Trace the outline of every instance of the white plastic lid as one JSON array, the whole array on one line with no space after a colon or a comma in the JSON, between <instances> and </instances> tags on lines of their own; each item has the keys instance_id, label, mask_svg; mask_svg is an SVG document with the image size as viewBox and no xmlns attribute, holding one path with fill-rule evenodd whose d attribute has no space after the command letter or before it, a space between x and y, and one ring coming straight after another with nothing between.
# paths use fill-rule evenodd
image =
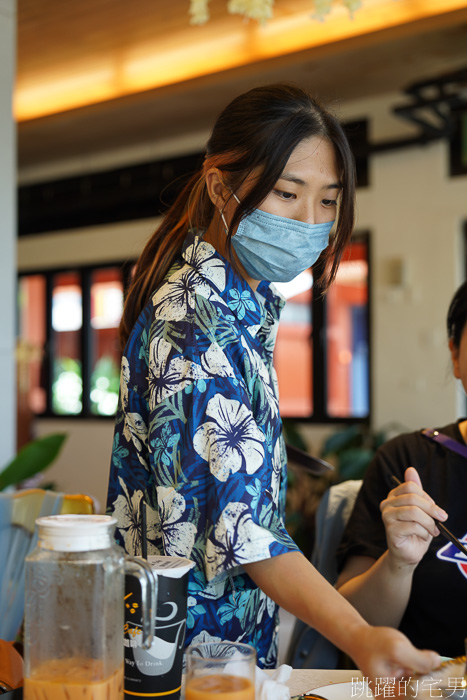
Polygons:
<instances>
[{"instance_id":1,"label":"white plastic lid","mask_svg":"<svg viewBox=\"0 0 467 700\"><path fill-rule=\"evenodd\" d=\"M155 573L172 578L180 578L193 567L195 566L195 563L187 558L171 556L164 556L150 555L148 558L148 562Z\"/></svg>"},{"instance_id":2,"label":"white plastic lid","mask_svg":"<svg viewBox=\"0 0 467 700\"><path fill-rule=\"evenodd\" d=\"M90 515L71 514L40 517L35 521L38 528L38 547L55 551L88 551L109 548L113 543L113 534L117 521L114 517L103 515Z\"/></svg>"}]
</instances>

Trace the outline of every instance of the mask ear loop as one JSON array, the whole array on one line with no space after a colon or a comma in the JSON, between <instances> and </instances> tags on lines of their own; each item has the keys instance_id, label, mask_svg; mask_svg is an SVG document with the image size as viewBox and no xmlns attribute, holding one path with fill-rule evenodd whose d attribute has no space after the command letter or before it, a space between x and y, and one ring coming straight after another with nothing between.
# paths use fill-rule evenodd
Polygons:
<instances>
[{"instance_id":1,"label":"mask ear loop","mask_svg":"<svg viewBox=\"0 0 467 700\"><path fill-rule=\"evenodd\" d=\"M224 213L223 209L224 211L225 204L223 208L222 206L222 209L218 209L219 212L224 226L225 232L228 237L229 233L229 230L226 219Z\"/></svg>"},{"instance_id":2,"label":"mask ear loop","mask_svg":"<svg viewBox=\"0 0 467 700\"><path fill-rule=\"evenodd\" d=\"M229 229L224 213L225 203L221 210L218 208L224 227L226 235L228 236L229 234ZM240 200L234 192L232 192L232 195L238 204L240 204Z\"/></svg>"}]
</instances>

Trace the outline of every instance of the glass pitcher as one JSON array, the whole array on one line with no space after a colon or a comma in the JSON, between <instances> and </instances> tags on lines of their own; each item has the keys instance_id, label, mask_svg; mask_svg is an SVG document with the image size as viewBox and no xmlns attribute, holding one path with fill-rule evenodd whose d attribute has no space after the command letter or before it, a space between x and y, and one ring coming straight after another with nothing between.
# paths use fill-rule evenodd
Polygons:
<instances>
[{"instance_id":1,"label":"glass pitcher","mask_svg":"<svg viewBox=\"0 0 467 700\"><path fill-rule=\"evenodd\" d=\"M117 520L109 516L89 515L59 515L39 518L36 522L38 530L37 548L25 559L24 700L120 700L123 696L123 663L124 587L125 572L133 574L140 580L142 595L143 631L143 646L148 649L152 643L153 613L157 594L154 589L156 582L146 562L126 556L122 548L115 544L113 535Z\"/></svg>"}]
</instances>

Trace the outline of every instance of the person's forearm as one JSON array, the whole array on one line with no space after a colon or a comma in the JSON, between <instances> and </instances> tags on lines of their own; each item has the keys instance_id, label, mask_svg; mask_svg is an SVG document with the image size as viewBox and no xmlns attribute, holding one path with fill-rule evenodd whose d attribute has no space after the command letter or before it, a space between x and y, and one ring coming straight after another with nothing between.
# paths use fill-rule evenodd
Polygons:
<instances>
[{"instance_id":1,"label":"person's forearm","mask_svg":"<svg viewBox=\"0 0 467 700\"><path fill-rule=\"evenodd\" d=\"M339 579L336 585L337 590L355 607L370 624L398 627L406 609L411 590L413 574L415 566L399 566L391 562L390 553L387 551L364 572L340 584Z\"/></svg>"},{"instance_id":2,"label":"person's forearm","mask_svg":"<svg viewBox=\"0 0 467 700\"><path fill-rule=\"evenodd\" d=\"M371 626L349 602L330 584L325 580L300 552L290 552L272 558L244 566L245 571L262 590L278 604L317 630L348 655L369 680L370 686L377 678L386 677L400 678L417 673L427 673L440 664L440 656L434 652L417 650L401 632L390 627Z\"/></svg>"},{"instance_id":3,"label":"person's forearm","mask_svg":"<svg viewBox=\"0 0 467 700\"><path fill-rule=\"evenodd\" d=\"M246 572L262 590L280 606L317 630L351 657L354 646L354 637L369 626L356 609L351 605L324 579L304 556L298 552L291 552L276 557L243 566Z\"/></svg>"}]
</instances>

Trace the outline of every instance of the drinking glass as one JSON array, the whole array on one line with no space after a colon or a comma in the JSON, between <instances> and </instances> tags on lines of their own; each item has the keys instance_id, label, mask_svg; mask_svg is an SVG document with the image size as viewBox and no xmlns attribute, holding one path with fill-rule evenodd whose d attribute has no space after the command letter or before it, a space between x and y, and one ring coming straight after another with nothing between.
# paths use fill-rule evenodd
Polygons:
<instances>
[{"instance_id":1,"label":"drinking glass","mask_svg":"<svg viewBox=\"0 0 467 700\"><path fill-rule=\"evenodd\" d=\"M209 642L190 646L186 653L186 677L185 700L255 700L255 691L256 652L253 647L242 643L222 642Z\"/></svg>"}]
</instances>

